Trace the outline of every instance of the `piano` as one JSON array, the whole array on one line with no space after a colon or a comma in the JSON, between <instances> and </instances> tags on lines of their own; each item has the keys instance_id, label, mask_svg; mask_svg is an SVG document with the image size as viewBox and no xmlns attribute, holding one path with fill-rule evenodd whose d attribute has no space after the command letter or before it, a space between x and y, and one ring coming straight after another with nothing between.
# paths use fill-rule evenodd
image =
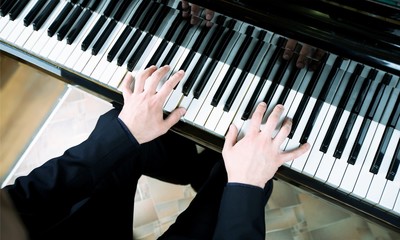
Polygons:
<instances>
[{"instance_id":1,"label":"piano","mask_svg":"<svg viewBox=\"0 0 400 240\"><path fill-rule=\"evenodd\" d=\"M288 150L308 141L312 147L308 154L285 164L278 170L276 177L298 186L396 231L400 231L400 39L400 3L396 1L292 0L281 1L219 0L194 0L190 2L216 12L210 28L204 18L204 11L197 17L198 23L192 24L182 16L185 11L178 0L4 0L0 6L0 51L36 67L66 82L80 87L119 106L124 102L118 87L127 72L134 74L148 66L170 64L172 73L180 69L186 69L185 77L172 92L164 106L165 115L178 106L187 107L187 113L172 130L208 148L221 152L227 127L233 122L240 130L239 137L243 136L256 102L267 101L270 110L277 102L285 105L285 116L293 119L293 129L281 149ZM309 57L310 64L302 69L295 66L301 46L306 44L325 52L322 58ZM299 41L290 61L282 58L286 42L292 39Z\"/></svg>"}]
</instances>

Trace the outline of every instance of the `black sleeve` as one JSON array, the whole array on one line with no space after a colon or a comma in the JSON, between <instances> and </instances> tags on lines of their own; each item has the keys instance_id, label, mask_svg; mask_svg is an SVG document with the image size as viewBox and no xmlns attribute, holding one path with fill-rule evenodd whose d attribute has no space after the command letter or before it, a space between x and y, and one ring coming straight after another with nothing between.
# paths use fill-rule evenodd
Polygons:
<instances>
[{"instance_id":1,"label":"black sleeve","mask_svg":"<svg viewBox=\"0 0 400 240\"><path fill-rule=\"evenodd\" d=\"M265 238L265 217L264 213L265 203L265 194L262 188L249 185L228 183L224 190L221 202L217 224L214 235L214 239L219 240L227 239L231 240L240 239L247 239L245 240L255 239L260 240Z\"/></svg>"},{"instance_id":2,"label":"black sleeve","mask_svg":"<svg viewBox=\"0 0 400 240\"><path fill-rule=\"evenodd\" d=\"M126 131L121 123L118 119L118 111L114 109L101 116L98 121L95 128L86 141L76 146L69 149L61 156L52 159L30 172L28 175L17 178L14 184L5 187L19 212L23 216L29 216L30 219L35 219L35 216L50 218L54 221L61 218L69 212L72 205L83 200L88 197L95 187L117 164L128 156L133 156L138 152L139 144Z\"/></svg>"}]
</instances>

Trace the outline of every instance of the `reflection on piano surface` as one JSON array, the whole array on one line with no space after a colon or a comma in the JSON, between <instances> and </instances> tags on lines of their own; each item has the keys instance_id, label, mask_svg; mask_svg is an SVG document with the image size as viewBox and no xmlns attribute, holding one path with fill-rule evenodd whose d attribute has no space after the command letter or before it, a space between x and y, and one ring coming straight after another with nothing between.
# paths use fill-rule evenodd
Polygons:
<instances>
[{"instance_id":1,"label":"reflection on piano surface","mask_svg":"<svg viewBox=\"0 0 400 240\"><path fill-rule=\"evenodd\" d=\"M221 151L224 134L232 122L240 129L239 137L246 132L248 120L256 104L261 101L268 102L269 110L277 103L285 104L286 116L293 119L293 129L282 148L288 150L308 141L312 146L310 153L286 164L278 171L277 177L319 194L389 227L400 230L400 107L400 17L398 8L369 1L362 4L343 1L271 1L266 2L217 0L194 2L216 11L210 28L199 16L199 24L193 25L182 16L180 1L114 0L25 0L19 1L5 0L0 7L0 50L41 68L67 82L81 86L117 104L122 104L122 97L117 88L127 71L134 73L149 66L169 64L173 72L183 68L187 73L166 102L164 108L166 114L178 106L187 107L187 114L173 130L207 147ZM321 59L311 59L310 65L316 63L316 69L295 67L300 47L299 43L291 60L282 59L287 39L292 38L327 51Z\"/></svg>"}]
</instances>

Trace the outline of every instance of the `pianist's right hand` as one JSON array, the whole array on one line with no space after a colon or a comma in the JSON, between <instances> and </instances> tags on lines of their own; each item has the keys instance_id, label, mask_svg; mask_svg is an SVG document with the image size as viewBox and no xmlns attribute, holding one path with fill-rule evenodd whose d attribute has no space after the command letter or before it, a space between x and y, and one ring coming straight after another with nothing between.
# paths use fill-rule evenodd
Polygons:
<instances>
[{"instance_id":1,"label":"pianist's right hand","mask_svg":"<svg viewBox=\"0 0 400 240\"><path fill-rule=\"evenodd\" d=\"M284 109L283 105L277 105L269 116L265 125L261 129L261 123L265 112L267 108L266 104L263 102L258 105L253 113L250 126L246 134L241 140L237 141L238 129L232 124L228 131L222 153L228 177L228 182L246 184L257 186L264 188L266 182L272 178L280 166L286 162L297 158L309 150L311 144L305 143L298 148L293 150L283 152L280 148L283 143L290 132L291 128L291 120L286 119L283 123L277 134L275 135L275 129L279 124L280 117L283 113Z\"/></svg>"},{"instance_id":2,"label":"pianist's right hand","mask_svg":"<svg viewBox=\"0 0 400 240\"><path fill-rule=\"evenodd\" d=\"M178 108L171 112L168 117L164 120L163 111L163 105L171 92L178 82L183 78L184 74L183 70L178 71L166 81L158 92L157 91L158 82L166 75L170 68L169 66L165 66L158 68L155 66L151 66L133 77L128 73L122 83L122 91L124 100L124 104L119 116L119 117L124 123L138 142L140 144L151 141L167 132L172 126L178 122L181 117L185 114L186 110L183 108ZM131 88L133 80L134 82L134 89Z\"/></svg>"}]
</instances>

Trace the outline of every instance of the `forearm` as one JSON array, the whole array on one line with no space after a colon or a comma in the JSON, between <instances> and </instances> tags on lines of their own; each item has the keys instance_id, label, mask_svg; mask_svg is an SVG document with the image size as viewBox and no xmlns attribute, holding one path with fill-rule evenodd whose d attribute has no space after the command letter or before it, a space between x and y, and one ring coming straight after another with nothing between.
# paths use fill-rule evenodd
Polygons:
<instances>
[{"instance_id":1,"label":"forearm","mask_svg":"<svg viewBox=\"0 0 400 240\"><path fill-rule=\"evenodd\" d=\"M222 196L217 225L215 231L214 238L219 240L224 239L234 240L235 239L265 239L265 221L264 210L266 201L265 200L265 191L261 188L244 184L236 184L228 183L224 190L223 196Z\"/></svg>"},{"instance_id":2,"label":"forearm","mask_svg":"<svg viewBox=\"0 0 400 240\"><path fill-rule=\"evenodd\" d=\"M40 167L33 170L29 175L18 178L13 185L4 187L9 193L18 210L23 214L33 215L48 212L53 208L59 211L68 211L68 207L75 203L80 201L88 196L96 185L121 161L128 156L132 156L140 146L132 140L123 128L117 118L118 111L112 110L101 116L95 128L87 140L76 146L69 149L61 156L50 160Z\"/></svg>"}]
</instances>

